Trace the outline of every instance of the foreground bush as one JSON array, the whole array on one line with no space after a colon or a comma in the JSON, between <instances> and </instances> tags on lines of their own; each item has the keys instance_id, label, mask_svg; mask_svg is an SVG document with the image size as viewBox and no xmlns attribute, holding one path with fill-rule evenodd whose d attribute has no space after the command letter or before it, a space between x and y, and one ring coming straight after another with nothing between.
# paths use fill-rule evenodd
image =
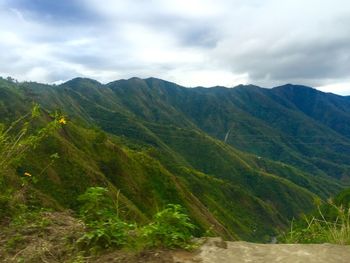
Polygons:
<instances>
[{"instance_id":1,"label":"foreground bush","mask_svg":"<svg viewBox=\"0 0 350 263\"><path fill-rule=\"evenodd\" d=\"M139 227L135 224L128 223L124 221L119 217L118 202L114 202L107 189L100 187L90 187L78 198L82 204L80 214L88 229L86 233L78 240L78 243L89 249L115 247L119 248L123 247L154 248L158 247L171 248L184 248L186 249L191 247L192 231L195 227L190 221L189 217L184 213L183 208L179 205L170 204L166 208L155 215L152 222L145 226Z\"/></svg>"},{"instance_id":2,"label":"foreground bush","mask_svg":"<svg viewBox=\"0 0 350 263\"><path fill-rule=\"evenodd\" d=\"M129 232L134 228L134 224L129 224L121 220L118 215L118 209L112 201L106 188L98 187L92 187L87 189L85 193L80 196L79 200L82 204L80 214L88 229L88 231L77 241L81 246L91 248L95 247L99 248L120 247L127 245L128 241Z\"/></svg>"},{"instance_id":3,"label":"foreground bush","mask_svg":"<svg viewBox=\"0 0 350 263\"><path fill-rule=\"evenodd\" d=\"M189 217L185 214L182 207L178 205L169 204L165 209L157 213L154 217L153 222L147 225L142 228L142 235L148 247L158 247L177 248L175 247L184 248L190 248L192 236L191 234L195 227L190 221Z\"/></svg>"}]
</instances>

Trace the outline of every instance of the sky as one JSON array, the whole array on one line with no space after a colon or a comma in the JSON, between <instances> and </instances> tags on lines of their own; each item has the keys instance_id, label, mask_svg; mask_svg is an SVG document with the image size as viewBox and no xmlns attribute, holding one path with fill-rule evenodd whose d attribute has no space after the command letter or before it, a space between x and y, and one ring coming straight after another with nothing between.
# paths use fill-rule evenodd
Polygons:
<instances>
[{"instance_id":1,"label":"sky","mask_svg":"<svg viewBox=\"0 0 350 263\"><path fill-rule=\"evenodd\" d=\"M35 81L45 83L58 83L77 77L88 77L104 83L119 79L157 77L189 87L200 86L206 87L219 85L231 87L241 84L252 84L268 88L289 83L311 86L327 92L350 96L350 1L346 0L186 0L27 0L0 0L0 76L10 76L21 81Z\"/></svg>"}]
</instances>

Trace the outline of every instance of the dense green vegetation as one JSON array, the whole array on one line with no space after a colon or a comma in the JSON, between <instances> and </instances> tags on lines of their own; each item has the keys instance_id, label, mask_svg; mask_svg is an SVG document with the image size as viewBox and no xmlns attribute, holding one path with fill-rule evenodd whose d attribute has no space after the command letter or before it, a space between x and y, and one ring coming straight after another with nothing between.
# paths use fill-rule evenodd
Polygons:
<instances>
[{"instance_id":1,"label":"dense green vegetation","mask_svg":"<svg viewBox=\"0 0 350 263\"><path fill-rule=\"evenodd\" d=\"M139 226L135 223L129 223L122 220L119 216L118 196L115 198L109 194L108 189L100 187L90 187L78 199L82 202L81 211L81 216L89 230L76 242L86 247L95 249L99 247L102 248L115 247L119 248L128 247L133 249L138 248L157 248L161 247L168 248L189 248L193 245L191 239L193 238L192 233L195 227L190 221L189 217L183 212L183 208L179 205L175 205L169 204L164 210L157 212L151 222L143 226Z\"/></svg>"},{"instance_id":2,"label":"dense green vegetation","mask_svg":"<svg viewBox=\"0 0 350 263\"><path fill-rule=\"evenodd\" d=\"M232 89L220 88L205 89L201 88L187 89L168 82L155 79L140 80L136 78L114 82L104 85L92 80L78 78L58 86L43 85L36 83L16 83L0 79L0 121L7 127L16 119L28 112L33 102L39 103L46 114L37 119L37 125L42 127L50 121L49 112L59 111L66 116L67 124L44 138L42 143L30 149L26 157L13 164L7 173L9 179L6 186L7 198L22 184L18 178L26 172L31 173L36 182L31 184L31 193L26 195L28 205L57 210L71 209L77 213L82 209L78 198L91 186L108 188L110 194L118 199L118 220L110 223L106 231L113 231L114 225L129 232L130 222L145 225L157 221L153 217L170 203L182 205L195 227L193 235L201 235L209 231L228 239L242 239L256 241L267 241L281 229L285 229L289 224L290 220L314 209L316 198L326 199L341 190L345 186L349 176L349 151L350 140L345 133L340 133L338 126L347 121L347 98L332 95L330 101L317 111L317 115L287 100L293 95L283 95L281 88L266 90L251 86ZM342 110L336 126L334 118L326 119ZM149 235L159 235L163 230L152 231L150 227ZM327 100L327 94L318 93L322 101ZM328 109L330 113L322 115L320 111ZM300 88L292 90L296 93L307 88Z\"/></svg>"}]
</instances>

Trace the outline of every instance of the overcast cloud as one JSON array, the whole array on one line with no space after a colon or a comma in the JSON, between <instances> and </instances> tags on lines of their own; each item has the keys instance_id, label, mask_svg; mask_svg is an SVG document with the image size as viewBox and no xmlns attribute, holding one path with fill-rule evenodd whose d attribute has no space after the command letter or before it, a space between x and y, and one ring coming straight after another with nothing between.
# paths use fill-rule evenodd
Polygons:
<instances>
[{"instance_id":1,"label":"overcast cloud","mask_svg":"<svg viewBox=\"0 0 350 263\"><path fill-rule=\"evenodd\" d=\"M48 83L64 81L79 76L93 78L103 82L132 77L157 77L188 86L212 86L217 85L232 86L250 83L266 87L270 87L288 83L302 84L317 87L322 90L342 94L350 94L350 2L346 0L221 0L162 0L61 0L57 1L45 0L0 0L0 76L12 76L19 80L30 80Z\"/></svg>"}]
</instances>

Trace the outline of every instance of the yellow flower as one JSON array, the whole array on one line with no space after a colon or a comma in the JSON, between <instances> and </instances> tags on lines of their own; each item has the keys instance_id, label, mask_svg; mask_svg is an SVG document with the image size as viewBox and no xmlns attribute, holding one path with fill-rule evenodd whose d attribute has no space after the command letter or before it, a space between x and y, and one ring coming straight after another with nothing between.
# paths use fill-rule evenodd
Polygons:
<instances>
[{"instance_id":1,"label":"yellow flower","mask_svg":"<svg viewBox=\"0 0 350 263\"><path fill-rule=\"evenodd\" d=\"M67 122L65 118L63 117L62 116L59 120L59 122L60 124L65 125Z\"/></svg>"},{"instance_id":2,"label":"yellow flower","mask_svg":"<svg viewBox=\"0 0 350 263\"><path fill-rule=\"evenodd\" d=\"M31 177L32 175L30 173L26 172L25 171L24 176Z\"/></svg>"}]
</instances>

